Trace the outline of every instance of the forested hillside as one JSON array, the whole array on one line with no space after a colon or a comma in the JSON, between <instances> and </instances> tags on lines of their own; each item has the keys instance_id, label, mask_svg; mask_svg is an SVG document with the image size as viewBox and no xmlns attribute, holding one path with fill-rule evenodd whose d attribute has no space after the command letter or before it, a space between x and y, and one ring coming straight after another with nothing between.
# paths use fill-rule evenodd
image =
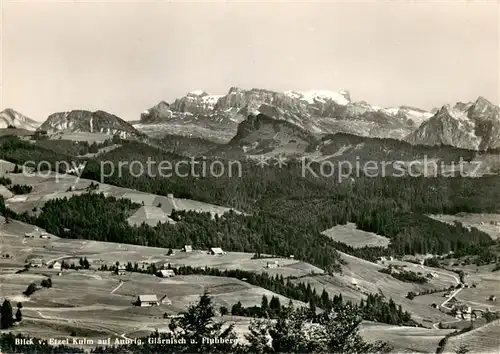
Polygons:
<instances>
[{"instance_id":1,"label":"forested hillside","mask_svg":"<svg viewBox=\"0 0 500 354\"><path fill-rule=\"evenodd\" d=\"M298 254L319 266L329 262L325 257L335 254L329 250L315 255L314 243L327 244L320 232L338 224L355 223L363 230L377 233L391 239L389 250L374 248L352 251L345 245L337 244L338 249L369 259L382 254L447 253L451 251L474 254L494 243L488 235L474 228L470 230L459 225L448 225L429 218L425 214L454 214L460 212L499 212L500 206L496 201L500 198L500 177L494 176L478 178L362 177L340 182L333 178L302 174L302 161L291 162L279 170L276 166L257 167L253 161L241 160L241 177L224 175L220 177L171 176L166 177L131 174L126 166L118 172L118 162L146 161L168 161L173 164L185 158L136 142L127 142L121 147L100 156L99 160L89 159L82 177L101 180L100 161L108 161L107 176L102 181L115 185L162 195L172 193L179 198L188 198L231 207L248 212L251 216L230 215L218 221L211 221L207 215L188 215L178 226L164 225L158 227L137 229L130 238L148 240L150 245L164 243L166 234L173 246L187 237L203 243L221 242L228 249L258 252L257 245L265 245L267 251L283 255ZM54 162L66 158L19 141L9 141L1 145L0 157L19 163L43 158ZM65 213L72 204L52 202L41 217L50 218L50 214ZM124 242L121 228L116 234L116 241ZM114 174L108 169L112 161L116 164ZM311 168L319 172L319 166L312 164ZM189 172L191 166L186 166L182 172ZM197 236L209 233L209 238ZM87 214L82 212L80 218Z\"/></svg>"}]
</instances>

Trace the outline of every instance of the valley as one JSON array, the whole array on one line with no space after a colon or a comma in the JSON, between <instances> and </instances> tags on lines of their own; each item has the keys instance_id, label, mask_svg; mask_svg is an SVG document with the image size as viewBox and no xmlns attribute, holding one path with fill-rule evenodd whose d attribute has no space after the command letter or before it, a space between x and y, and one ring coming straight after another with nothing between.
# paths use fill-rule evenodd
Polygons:
<instances>
[{"instance_id":1,"label":"valley","mask_svg":"<svg viewBox=\"0 0 500 354\"><path fill-rule=\"evenodd\" d=\"M500 319L498 296L499 232L500 210L495 200L499 195L498 154L488 147L478 152L477 146L429 143L405 138L440 117L414 108L382 109L351 100L349 93L315 92L274 92L269 90L232 88L226 96L193 92L170 105L164 102L142 113L141 121L132 125L111 114L79 110L54 114L36 130L23 128L21 116L9 114L11 127L5 128L0 139L0 175L1 297L20 307L23 318L8 331L38 338L84 338L88 340L71 346L97 351L99 338L135 342L159 335L170 339L175 320L202 303L205 291L210 298L214 319L232 324L240 345L249 345L248 335L255 319L270 316L271 325L287 314L287 303L306 311L312 323L329 311L357 311L357 332L371 346L382 340L395 352L454 350L469 336L486 339L466 342L472 350L493 350L495 343L490 334ZM197 175L187 166L168 177L139 173L136 167L149 161L176 163L195 158L208 162L239 162L241 176ZM321 175L325 164L343 166L371 162L390 167L373 177L361 171L342 171L343 180ZM481 99L467 106L473 120L480 107L490 107L491 103ZM141 295L154 295L153 306L136 306ZM270 299L274 304L271 312L264 311ZM36 283L34 292L26 293L31 283ZM304 174L304 161L313 161L307 165L309 173ZM264 157L268 164L255 164Z\"/></svg>"},{"instance_id":2,"label":"valley","mask_svg":"<svg viewBox=\"0 0 500 354\"><path fill-rule=\"evenodd\" d=\"M167 279L131 272L117 275L110 271L99 271L95 269L105 264L133 262L148 264L169 262L173 267L184 266L206 266L221 269L236 269L261 272L288 277L298 277L296 281L309 283L320 291L325 288L331 295L340 293L347 299L358 300L365 298L364 294L375 291L390 294L401 294L401 298L394 299L421 316L424 323L451 321L449 317L432 308L425 302L404 301L403 294L414 287L409 287L400 282L381 278L376 283L372 283L380 266L345 255L341 256L348 262L340 276L308 276L312 273L323 273L320 269L299 261L283 258L274 258L280 265L276 268L267 270L268 259L252 259L252 254L228 252L221 256L208 255L204 249L187 253L176 250L167 257L165 249L82 240L61 239L53 235L49 239L25 237L33 230L32 226L14 221L2 226L2 255L9 254L9 258L0 258L2 285L2 294L13 301L21 301L23 305L23 323L15 328L15 332L28 333L43 338L85 337L89 340L143 336L154 330L167 331L169 320L162 317L164 313L175 315L197 300L199 294L205 290L209 291L217 307L224 306L229 308L238 300L245 306L259 305L263 295L279 297L282 303L288 303L285 297L236 279L193 275L178 275ZM381 335L398 349L412 349L407 338L429 336L429 346L448 334L451 330L406 329L406 338L396 335L406 327L379 332L391 328L368 322L361 325L361 334L368 339L374 339ZM92 267L88 270L55 270L45 266L38 268L34 267L20 274L15 273L23 269L26 259L41 258L48 265L61 261L77 263L80 257L88 259ZM166 295L170 302L153 308L140 308L132 304L138 296L144 293L158 294L158 298ZM49 289L42 289L27 297L21 294L31 282L38 282L50 276L54 285ZM455 283L452 273L431 286L437 288ZM246 318L227 316L223 318L237 326L245 326ZM297 302L297 306L305 306L302 302Z\"/></svg>"}]
</instances>

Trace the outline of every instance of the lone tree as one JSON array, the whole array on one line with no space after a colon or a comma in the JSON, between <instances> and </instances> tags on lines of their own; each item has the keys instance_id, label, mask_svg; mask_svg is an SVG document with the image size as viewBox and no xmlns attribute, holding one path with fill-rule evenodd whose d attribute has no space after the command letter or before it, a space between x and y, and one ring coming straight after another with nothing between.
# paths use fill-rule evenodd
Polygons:
<instances>
[{"instance_id":1,"label":"lone tree","mask_svg":"<svg viewBox=\"0 0 500 354\"><path fill-rule=\"evenodd\" d=\"M212 300L206 290L197 304L189 307L186 313L179 318L173 320L170 325L171 330L179 339L184 338L188 344L183 346L180 352L193 353L236 352L236 337L233 323L223 330L225 323L221 321L214 321L216 313ZM207 343L206 338L218 338L220 344Z\"/></svg>"},{"instance_id":2,"label":"lone tree","mask_svg":"<svg viewBox=\"0 0 500 354\"><path fill-rule=\"evenodd\" d=\"M32 284L29 284L28 288L25 290L24 295L29 296L33 294L37 289L37 287L35 283L30 283Z\"/></svg>"},{"instance_id":3,"label":"lone tree","mask_svg":"<svg viewBox=\"0 0 500 354\"><path fill-rule=\"evenodd\" d=\"M47 278L47 279L42 280L41 285L43 287L48 288L52 287L52 282L51 278Z\"/></svg>"},{"instance_id":4,"label":"lone tree","mask_svg":"<svg viewBox=\"0 0 500 354\"><path fill-rule=\"evenodd\" d=\"M0 313L1 315L0 323L0 327L3 329L7 329L11 327L14 323L14 319L12 306L9 300L5 299L1 307Z\"/></svg>"},{"instance_id":5,"label":"lone tree","mask_svg":"<svg viewBox=\"0 0 500 354\"><path fill-rule=\"evenodd\" d=\"M19 322L23 321L22 320L22 314L21 309L23 306L21 302L18 302L17 305L16 317L16 321Z\"/></svg>"},{"instance_id":6,"label":"lone tree","mask_svg":"<svg viewBox=\"0 0 500 354\"><path fill-rule=\"evenodd\" d=\"M89 149L89 153L98 153L99 151L99 149L95 141L90 145Z\"/></svg>"}]
</instances>

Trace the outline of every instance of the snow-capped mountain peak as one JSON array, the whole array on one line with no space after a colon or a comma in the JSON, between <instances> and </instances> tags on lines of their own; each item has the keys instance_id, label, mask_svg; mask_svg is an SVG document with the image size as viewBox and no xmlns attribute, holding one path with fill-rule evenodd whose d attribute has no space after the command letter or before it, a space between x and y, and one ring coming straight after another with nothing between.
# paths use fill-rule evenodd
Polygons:
<instances>
[{"instance_id":1,"label":"snow-capped mountain peak","mask_svg":"<svg viewBox=\"0 0 500 354\"><path fill-rule=\"evenodd\" d=\"M188 93L188 95L192 95L197 96L206 95L207 93L203 90L193 90Z\"/></svg>"},{"instance_id":2,"label":"snow-capped mountain peak","mask_svg":"<svg viewBox=\"0 0 500 354\"><path fill-rule=\"evenodd\" d=\"M332 91L328 90L315 90L299 91L290 90L283 92L286 95L295 99L301 100L305 101L310 104L314 104L316 102L320 102L322 103L326 101L331 100L340 105L347 105L350 101L350 95L348 91L343 90L339 92Z\"/></svg>"}]
</instances>

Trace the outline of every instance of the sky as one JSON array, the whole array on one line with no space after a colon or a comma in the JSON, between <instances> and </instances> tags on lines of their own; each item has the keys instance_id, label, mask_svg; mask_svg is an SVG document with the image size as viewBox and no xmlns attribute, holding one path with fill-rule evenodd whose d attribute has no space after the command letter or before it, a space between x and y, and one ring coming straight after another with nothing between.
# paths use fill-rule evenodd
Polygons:
<instances>
[{"instance_id":1,"label":"sky","mask_svg":"<svg viewBox=\"0 0 500 354\"><path fill-rule=\"evenodd\" d=\"M45 120L51 113L75 109L104 110L128 120L138 120L141 112L163 100L170 102L190 91L202 89L211 94L226 94L230 87L263 88L280 91L317 89L348 90L355 101L363 100L378 106L410 105L427 109L461 101L469 102L481 95L496 104L500 104L499 39L499 1L448 1L416 0L344 2L338 1L180 1L77 1L50 1L0 0L2 4L1 39L1 109L10 107L36 120Z\"/></svg>"}]
</instances>

